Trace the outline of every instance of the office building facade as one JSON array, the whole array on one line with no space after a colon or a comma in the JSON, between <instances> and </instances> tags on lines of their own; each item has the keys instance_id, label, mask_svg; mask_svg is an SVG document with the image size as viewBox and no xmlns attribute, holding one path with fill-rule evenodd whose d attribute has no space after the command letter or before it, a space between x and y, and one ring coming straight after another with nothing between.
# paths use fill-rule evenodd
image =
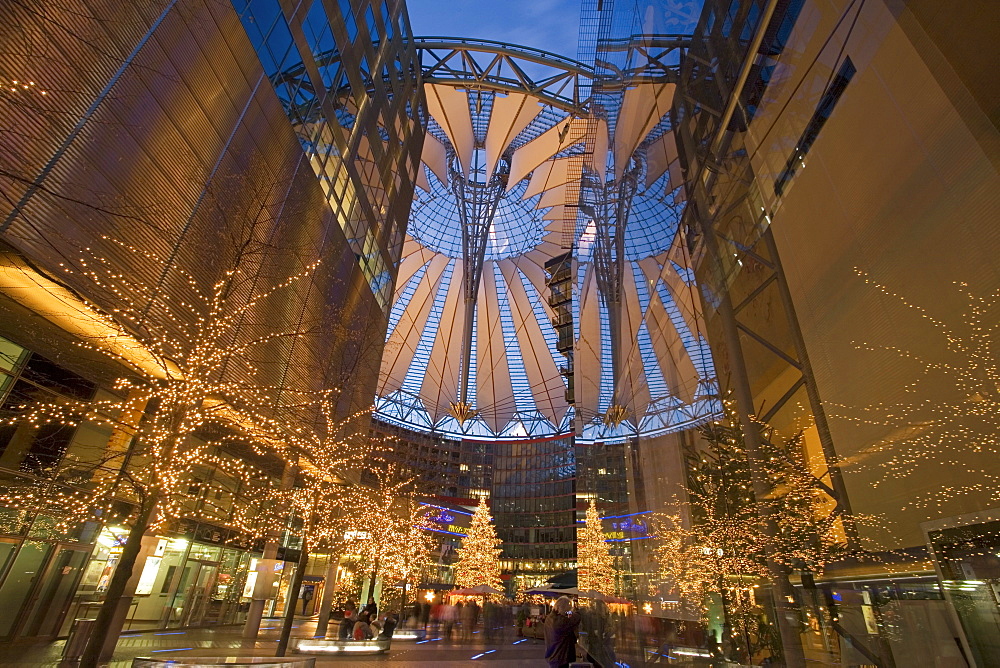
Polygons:
<instances>
[{"instance_id":1,"label":"office building facade","mask_svg":"<svg viewBox=\"0 0 1000 668\"><path fill-rule=\"evenodd\" d=\"M301 408L309 394L336 387L335 411L344 418L371 401L391 289L423 135L422 90L402 2L317 2L293 3L154 2L128 6L92 2L76 11L56 6L10 8L3 18L3 149L4 454L5 492L28 489L54 472L86 490L116 465L129 476L127 442L113 425L82 422L31 427L17 419L35 401L117 401L123 391L114 379L129 376L147 346L158 361L193 354L192 332L209 318L234 339L218 345L232 352L219 371L219 383L251 389L277 420L321 420L316 408ZM196 468L184 493L187 512L161 526L126 617L127 629L238 623L252 593L245 583L264 542L232 524L246 497L224 471L207 463ZM66 531L57 514L28 504L5 511L0 599L9 612L0 633L7 640L64 636L74 618L90 616L99 604L122 547L130 496L124 491L116 514ZM287 462L233 443L210 450L223 461L252 463L279 485ZM288 527L278 539L291 564L298 539ZM124 329L105 336L103 313L121 318ZM226 434L204 433L204 443L222 443ZM124 342L110 358L102 353L119 339Z\"/></svg>"}]
</instances>

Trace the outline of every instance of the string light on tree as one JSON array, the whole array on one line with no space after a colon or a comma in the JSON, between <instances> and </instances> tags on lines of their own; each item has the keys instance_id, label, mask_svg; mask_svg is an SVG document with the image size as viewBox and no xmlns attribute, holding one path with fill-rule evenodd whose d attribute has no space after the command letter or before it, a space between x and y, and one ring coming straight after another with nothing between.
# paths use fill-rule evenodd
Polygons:
<instances>
[{"instance_id":1,"label":"string light on tree","mask_svg":"<svg viewBox=\"0 0 1000 668\"><path fill-rule=\"evenodd\" d=\"M783 439L764 422L755 421L760 441L753 468L732 401L725 400L725 419L700 427L701 444L686 453L688 476L685 501L675 502L676 511L654 516L655 552L662 584L681 600L682 606L705 615L713 596L721 602L724 618L732 632L734 645L738 646L747 660L761 652L778 653L777 630L763 622L764 612L752 594L758 583L774 578L775 565L785 572L798 571L819 575L829 563L851 556L862 559L873 559L870 545L847 545L840 508L831 502L828 485L814 475L811 463L805 458L802 432ZM875 518L854 514L849 519L853 526L864 523L879 526ZM763 494L755 493L754 476L766 482Z\"/></svg>"},{"instance_id":2,"label":"string light on tree","mask_svg":"<svg viewBox=\"0 0 1000 668\"><path fill-rule=\"evenodd\" d=\"M858 466L882 474L875 484L907 477L926 470L925 466L942 467L953 470L963 482L918 495L907 506L942 509L950 502L967 495L986 496L982 503L1000 502L1000 470L972 462L978 456L988 456L978 461L994 462L1000 453L1000 367L996 352L1000 290L982 296L974 293L967 283L954 282L956 291L965 304L961 319L949 322L874 279L865 271L855 268L855 273L882 295L904 307L930 326L932 336L923 339L942 343L934 348L934 360L925 354L894 345L879 345L869 342L855 342L856 349L888 353L897 360L900 370L912 370L912 380L902 387L902 400L857 406L833 404L836 417L862 425L877 426L889 432L865 448L865 461Z\"/></svg>"},{"instance_id":3,"label":"string light on tree","mask_svg":"<svg viewBox=\"0 0 1000 668\"><path fill-rule=\"evenodd\" d=\"M254 220L232 253L230 269L220 271L218 280L208 286L188 272L148 251L105 237L115 251L157 267L162 266L184 296L164 291L116 268L122 265L87 250L74 266L62 264L69 285L86 285L85 291L109 307L81 298L74 316L87 325L79 328L90 333L78 345L113 359L130 371L115 382L114 391L89 402L66 398L24 406L20 419L34 429L46 423L76 426L86 421L122 433L122 449L110 451L88 470L63 466L47 472L48 476L24 486L15 484L3 490L2 501L16 508L60 509L64 525L109 517L113 508L126 500L130 530L98 616L94 638L86 650L83 664L94 665L140 551L142 536L175 518L197 516L204 507L200 472L210 467L223 473L244 496L266 493L271 484L267 475L250 464L223 454L222 444L205 435L220 432L265 456L293 459L294 433L307 430L298 421L302 404L315 398L253 381L258 373L260 351L277 341L292 341L313 335L316 331L297 322L290 327L249 327L261 309L274 308L273 302L293 299L296 285L311 278L319 263L312 263L268 285L251 272L267 249L255 241ZM211 508L212 519L217 521L217 509Z\"/></svg>"}]
</instances>

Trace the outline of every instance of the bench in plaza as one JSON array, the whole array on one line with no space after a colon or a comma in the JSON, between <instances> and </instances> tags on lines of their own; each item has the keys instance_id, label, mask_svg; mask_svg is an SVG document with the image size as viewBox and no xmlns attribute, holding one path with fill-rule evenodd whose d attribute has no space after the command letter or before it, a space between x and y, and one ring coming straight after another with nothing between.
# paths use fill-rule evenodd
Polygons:
<instances>
[{"instance_id":1,"label":"bench in plaza","mask_svg":"<svg viewBox=\"0 0 1000 668\"><path fill-rule=\"evenodd\" d=\"M388 652L390 648L391 639L353 640L345 640L330 638L303 638L295 641L294 649L300 653L317 654L382 654Z\"/></svg>"},{"instance_id":2,"label":"bench in plaza","mask_svg":"<svg viewBox=\"0 0 1000 668\"><path fill-rule=\"evenodd\" d=\"M420 641L426 639L426 633L424 629L417 629L397 628L394 632L391 639L398 641Z\"/></svg>"},{"instance_id":3,"label":"bench in plaza","mask_svg":"<svg viewBox=\"0 0 1000 668\"><path fill-rule=\"evenodd\" d=\"M315 658L309 657L228 657L224 656L216 657L188 657L166 657L162 658L140 657L133 659L132 668L163 668L181 666L188 668L211 668L230 667L267 668L315 668Z\"/></svg>"}]
</instances>

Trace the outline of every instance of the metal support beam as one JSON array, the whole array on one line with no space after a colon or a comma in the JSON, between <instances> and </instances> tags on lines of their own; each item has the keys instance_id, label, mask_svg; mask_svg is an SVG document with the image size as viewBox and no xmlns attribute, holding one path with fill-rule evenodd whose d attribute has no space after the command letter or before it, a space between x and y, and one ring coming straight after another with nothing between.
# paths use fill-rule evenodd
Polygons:
<instances>
[{"instance_id":1,"label":"metal support beam","mask_svg":"<svg viewBox=\"0 0 1000 668\"><path fill-rule=\"evenodd\" d=\"M472 416L469 398L470 373L472 364L472 342L478 296L484 265L490 230L500 201L506 189L510 163L506 157L500 159L493 174L485 174L483 165L478 162L484 158L481 151L475 151L475 164L471 166L467 177L457 165L457 157L449 150L449 182L458 203L462 230L463 266L464 326L460 373L460 386L458 402L453 407L453 413L461 423Z\"/></svg>"},{"instance_id":2,"label":"metal support beam","mask_svg":"<svg viewBox=\"0 0 1000 668\"><path fill-rule=\"evenodd\" d=\"M641 158L633 158L632 164L618 181L602 182L596 173L588 172L583 180L582 197L589 201L580 208L593 218L595 224L594 265L600 296L608 311L612 367L613 391L611 402L605 417L605 423L618 424L626 417L617 391L622 374L622 355L626 347L622 338L622 291L625 263L625 229L627 225L643 165Z\"/></svg>"},{"instance_id":3,"label":"metal support beam","mask_svg":"<svg viewBox=\"0 0 1000 668\"><path fill-rule=\"evenodd\" d=\"M759 295L774 281L778 279L773 273L738 304L734 306L734 312L738 314Z\"/></svg>"},{"instance_id":4,"label":"metal support beam","mask_svg":"<svg viewBox=\"0 0 1000 668\"><path fill-rule=\"evenodd\" d=\"M477 40L447 37L417 37L412 40L420 55L423 82L486 90L527 93L546 103L575 115L584 115L590 107L591 95L620 90L636 84L678 80L677 54L684 53L690 44L690 37L673 35L634 35L626 39L600 45L599 50L626 52L625 62L641 64L636 67L610 75L600 74L590 65L537 49L488 40Z\"/></svg>"},{"instance_id":5,"label":"metal support beam","mask_svg":"<svg viewBox=\"0 0 1000 668\"><path fill-rule=\"evenodd\" d=\"M723 289L717 309L732 372L730 378L749 464L754 497L759 500L768 498L772 492L761 450L762 442L759 425L754 419L754 398L747 372L738 326L729 291ZM766 562L772 587L772 597L784 654L785 665L789 668L804 668L806 664L799 631L801 620L795 592L790 582L788 568L774 559L771 541L766 541ZM715 264L720 276L723 269L717 241L712 229L713 222L708 215L699 216L708 249L706 260ZM774 516L771 504L762 503L757 506L762 533L767 536L779 535L780 529ZM705 194L700 184L694 184L698 196L694 206L703 201Z\"/></svg>"},{"instance_id":6,"label":"metal support beam","mask_svg":"<svg viewBox=\"0 0 1000 668\"><path fill-rule=\"evenodd\" d=\"M737 327L745 334L796 369L801 369L800 363L794 358L783 351L777 346L769 341L761 335L757 333L744 323L737 322Z\"/></svg>"},{"instance_id":7,"label":"metal support beam","mask_svg":"<svg viewBox=\"0 0 1000 668\"><path fill-rule=\"evenodd\" d=\"M803 377L799 377L772 407L765 413L760 418L763 423L768 423L780 409L781 407L785 405L804 383L805 381Z\"/></svg>"},{"instance_id":8,"label":"metal support beam","mask_svg":"<svg viewBox=\"0 0 1000 668\"><path fill-rule=\"evenodd\" d=\"M802 334L786 277L783 270L770 226L768 226L762 237L774 265L781 302L790 326L789 331L799 362L797 367L802 374L813 417L830 477L832 486L836 493L835 499L844 518L845 530L852 541L857 539L857 530L851 519L851 505L825 411L809 359L805 342Z\"/></svg>"}]
</instances>

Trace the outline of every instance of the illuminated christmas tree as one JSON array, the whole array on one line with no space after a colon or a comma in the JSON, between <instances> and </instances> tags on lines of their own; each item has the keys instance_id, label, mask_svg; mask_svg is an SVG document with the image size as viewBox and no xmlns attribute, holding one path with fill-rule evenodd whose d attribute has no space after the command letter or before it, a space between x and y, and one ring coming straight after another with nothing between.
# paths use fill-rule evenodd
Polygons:
<instances>
[{"instance_id":1,"label":"illuminated christmas tree","mask_svg":"<svg viewBox=\"0 0 1000 668\"><path fill-rule=\"evenodd\" d=\"M483 495L472 518L469 530L457 552L459 558L454 567L456 585L461 588L467 588L479 585L487 585L499 590L502 584L499 559L501 552L500 545L485 497Z\"/></svg>"},{"instance_id":2,"label":"illuminated christmas tree","mask_svg":"<svg viewBox=\"0 0 1000 668\"><path fill-rule=\"evenodd\" d=\"M616 583L614 559L611 554L604 535L601 518L592 500L586 512L585 525L577 530L578 589L583 590L593 590L608 596L616 595Z\"/></svg>"}]
</instances>

